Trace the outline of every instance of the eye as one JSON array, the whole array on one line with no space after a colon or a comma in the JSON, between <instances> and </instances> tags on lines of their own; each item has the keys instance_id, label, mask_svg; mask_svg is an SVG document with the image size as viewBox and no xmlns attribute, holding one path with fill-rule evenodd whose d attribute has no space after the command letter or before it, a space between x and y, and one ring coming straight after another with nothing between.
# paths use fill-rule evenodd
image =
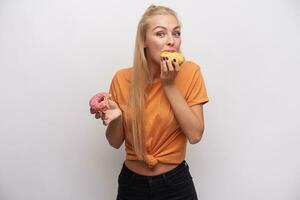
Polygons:
<instances>
[{"instance_id":1,"label":"eye","mask_svg":"<svg viewBox=\"0 0 300 200\"><path fill-rule=\"evenodd\" d=\"M163 32L158 32L157 31L156 36L160 37L164 37L165 35L165 33Z\"/></svg>"},{"instance_id":2,"label":"eye","mask_svg":"<svg viewBox=\"0 0 300 200\"><path fill-rule=\"evenodd\" d=\"M172 33L174 34L173 35L176 37L180 37L181 35L180 31L176 31Z\"/></svg>"}]
</instances>

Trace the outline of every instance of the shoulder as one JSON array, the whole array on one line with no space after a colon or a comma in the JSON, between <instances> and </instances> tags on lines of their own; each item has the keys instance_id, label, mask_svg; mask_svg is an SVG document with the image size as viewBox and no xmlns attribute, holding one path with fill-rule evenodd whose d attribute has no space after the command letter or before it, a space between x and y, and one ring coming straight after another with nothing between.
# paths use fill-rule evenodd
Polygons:
<instances>
[{"instance_id":1,"label":"shoulder","mask_svg":"<svg viewBox=\"0 0 300 200\"><path fill-rule=\"evenodd\" d=\"M176 79L177 79L178 84L182 84L184 85L188 84L188 85L193 83L196 80L200 80L201 82L203 78L202 75L199 65L191 61L187 61L181 64L180 69Z\"/></svg>"},{"instance_id":2,"label":"shoulder","mask_svg":"<svg viewBox=\"0 0 300 200\"><path fill-rule=\"evenodd\" d=\"M113 80L120 82L124 82L125 81L127 82L131 80L132 73L133 69L132 67L127 67L129 68L122 68L116 71L113 77Z\"/></svg>"},{"instance_id":3,"label":"shoulder","mask_svg":"<svg viewBox=\"0 0 300 200\"><path fill-rule=\"evenodd\" d=\"M180 71L185 74L192 74L198 71L200 71L200 66L197 64L191 61L187 61L183 63L182 64L180 67Z\"/></svg>"}]
</instances>

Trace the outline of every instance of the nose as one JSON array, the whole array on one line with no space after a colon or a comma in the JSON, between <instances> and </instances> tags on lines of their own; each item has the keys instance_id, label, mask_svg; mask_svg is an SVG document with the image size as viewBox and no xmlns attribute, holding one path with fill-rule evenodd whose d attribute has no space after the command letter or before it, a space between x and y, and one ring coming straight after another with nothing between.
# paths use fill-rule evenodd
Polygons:
<instances>
[{"instance_id":1,"label":"nose","mask_svg":"<svg viewBox=\"0 0 300 200\"><path fill-rule=\"evenodd\" d=\"M174 39L172 34L170 35L168 35L167 42L168 47L169 46L173 46L174 44Z\"/></svg>"}]
</instances>

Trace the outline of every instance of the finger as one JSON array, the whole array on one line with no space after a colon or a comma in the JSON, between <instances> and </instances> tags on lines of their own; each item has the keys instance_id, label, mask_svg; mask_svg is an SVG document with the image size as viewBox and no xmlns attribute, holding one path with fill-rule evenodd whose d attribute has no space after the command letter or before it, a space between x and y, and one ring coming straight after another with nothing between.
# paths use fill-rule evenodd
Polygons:
<instances>
[{"instance_id":1,"label":"finger","mask_svg":"<svg viewBox=\"0 0 300 200\"><path fill-rule=\"evenodd\" d=\"M98 119L101 117L99 112L98 111L95 115L95 118Z\"/></svg>"},{"instance_id":2,"label":"finger","mask_svg":"<svg viewBox=\"0 0 300 200\"><path fill-rule=\"evenodd\" d=\"M106 108L109 109L111 108L110 103L111 101L108 99L106 103Z\"/></svg>"},{"instance_id":3,"label":"finger","mask_svg":"<svg viewBox=\"0 0 300 200\"><path fill-rule=\"evenodd\" d=\"M171 62L172 61L167 61L166 64L167 62L167 67L169 71L174 71L174 68Z\"/></svg>"},{"instance_id":4,"label":"finger","mask_svg":"<svg viewBox=\"0 0 300 200\"><path fill-rule=\"evenodd\" d=\"M97 112L91 108L93 107L90 107L90 112L91 114L95 114Z\"/></svg>"},{"instance_id":5,"label":"finger","mask_svg":"<svg viewBox=\"0 0 300 200\"><path fill-rule=\"evenodd\" d=\"M161 72L167 72L168 70L166 63L167 62L163 60L161 63Z\"/></svg>"},{"instance_id":6,"label":"finger","mask_svg":"<svg viewBox=\"0 0 300 200\"><path fill-rule=\"evenodd\" d=\"M176 59L173 59L173 64L175 68L176 71L179 71L180 67L179 64Z\"/></svg>"},{"instance_id":7,"label":"finger","mask_svg":"<svg viewBox=\"0 0 300 200\"><path fill-rule=\"evenodd\" d=\"M101 119L103 120L107 119L107 117L105 113L101 113Z\"/></svg>"}]
</instances>

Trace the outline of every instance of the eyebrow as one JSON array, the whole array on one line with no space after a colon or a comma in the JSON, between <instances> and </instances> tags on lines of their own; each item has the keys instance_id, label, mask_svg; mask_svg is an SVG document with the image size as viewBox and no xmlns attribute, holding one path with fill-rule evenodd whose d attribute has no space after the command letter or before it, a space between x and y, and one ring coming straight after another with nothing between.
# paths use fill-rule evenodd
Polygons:
<instances>
[{"instance_id":1,"label":"eyebrow","mask_svg":"<svg viewBox=\"0 0 300 200\"><path fill-rule=\"evenodd\" d=\"M158 28L167 29L166 27L162 26L157 26L151 30L153 31ZM173 30L181 27L179 26L177 26L173 28Z\"/></svg>"}]
</instances>

